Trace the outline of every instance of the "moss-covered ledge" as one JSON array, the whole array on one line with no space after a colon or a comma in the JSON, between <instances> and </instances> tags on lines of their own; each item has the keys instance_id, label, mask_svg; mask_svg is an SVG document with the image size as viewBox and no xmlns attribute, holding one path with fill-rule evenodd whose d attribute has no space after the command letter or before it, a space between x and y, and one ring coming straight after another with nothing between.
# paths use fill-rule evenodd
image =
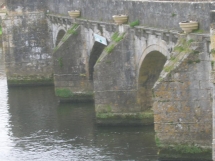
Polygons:
<instances>
[{"instance_id":1,"label":"moss-covered ledge","mask_svg":"<svg viewBox=\"0 0 215 161\"><path fill-rule=\"evenodd\" d=\"M60 102L93 102L94 100L94 93L91 91L74 92L72 90L65 88L56 88L55 91L55 95L59 98Z\"/></svg>"},{"instance_id":2,"label":"moss-covered ledge","mask_svg":"<svg viewBox=\"0 0 215 161\"><path fill-rule=\"evenodd\" d=\"M153 125L154 121L153 112L151 111L145 111L145 112L127 113L117 113L107 112L101 113L103 112L97 113L96 114L96 121L98 125L103 126L109 125L114 126L119 126L117 125L123 126L127 126L132 125L136 126L149 125Z\"/></svg>"},{"instance_id":3,"label":"moss-covered ledge","mask_svg":"<svg viewBox=\"0 0 215 161\"><path fill-rule=\"evenodd\" d=\"M207 161L211 161L212 155L212 149L208 147L206 147L204 148L197 145L180 144L170 145L161 145L158 138L155 139L156 143L156 144L159 148L158 152L160 160L161 159L169 159L173 160L178 159L195 160L198 158L199 161L202 160Z\"/></svg>"},{"instance_id":4,"label":"moss-covered ledge","mask_svg":"<svg viewBox=\"0 0 215 161\"><path fill-rule=\"evenodd\" d=\"M53 81L53 77L52 76L48 77L40 76L35 76L31 75L33 76L25 76L9 77L7 78L7 82L8 86L52 86L54 85Z\"/></svg>"}]
</instances>

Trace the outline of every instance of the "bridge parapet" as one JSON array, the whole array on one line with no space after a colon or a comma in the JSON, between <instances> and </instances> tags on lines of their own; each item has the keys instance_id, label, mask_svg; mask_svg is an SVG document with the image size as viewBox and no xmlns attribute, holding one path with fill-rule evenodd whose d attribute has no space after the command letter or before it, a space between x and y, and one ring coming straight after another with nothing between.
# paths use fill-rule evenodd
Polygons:
<instances>
[{"instance_id":1,"label":"bridge parapet","mask_svg":"<svg viewBox=\"0 0 215 161\"><path fill-rule=\"evenodd\" d=\"M134 36L135 35L139 37L143 37L147 39L149 36L150 35L154 35L158 38L165 41L166 42L172 42L176 43L179 35L179 31L174 30L170 30L157 28L148 27L144 26L140 26L130 27L129 24L119 25L121 26L116 25L115 23L109 22L98 21L88 20L80 18L75 19L75 20L68 16L65 16L53 14L47 14L47 18L51 21L52 24L57 24L60 26L70 26L75 23L79 24L85 27L85 28L89 28L93 26L98 26L98 25L102 27L103 31L105 30L113 33L122 29L123 31L134 32ZM66 27L67 30L70 27ZM57 31L52 31L55 32L59 32ZM110 38L109 36L109 40L110 42Z\"/></svg>"}]
</instances>

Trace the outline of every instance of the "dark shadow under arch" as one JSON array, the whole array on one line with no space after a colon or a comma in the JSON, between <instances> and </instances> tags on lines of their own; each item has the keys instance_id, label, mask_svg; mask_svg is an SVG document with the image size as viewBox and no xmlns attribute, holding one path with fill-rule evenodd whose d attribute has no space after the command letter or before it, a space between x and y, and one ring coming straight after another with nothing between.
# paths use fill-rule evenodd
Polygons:
<instances>
[{"instance_id":1,"label":"dark shadow under arch","mask_svg":"<svg viewBox=\"0 0 215 161\"><path fill-rule=\"evenodd\" d=\"M61 40L64 36L66 32L64 30L60 30L58 33L56 40L55 46L57 46Z\"/></svg>"},{"instance_id":2,"label":"dark shadow under arch","mask_svg":"<svg viewBox=\"0 0 215 161\"><path fill-rule=\"evenodd\" d=\"M93 46L92 50L90 54L89 63L89 79L92 80L93 80L94 64L95 66L96 62L100 56L105 47L106 46L98 42L95 42Z\"/></svg>"},{"instance_id":3,"label":"dark shadow under arch","mask_svg":"<svg viewBox=\"0 0 215 161\"><path fill-rule=\"evenodd\" d=\"M144 59L140 68L138 82L138 103L141 107L141 110L144 111L152 108L152 89L155 83L158 79L165 63L167 59L164 55L157 51L152 51Z\"/></svg>"}]
</instances>

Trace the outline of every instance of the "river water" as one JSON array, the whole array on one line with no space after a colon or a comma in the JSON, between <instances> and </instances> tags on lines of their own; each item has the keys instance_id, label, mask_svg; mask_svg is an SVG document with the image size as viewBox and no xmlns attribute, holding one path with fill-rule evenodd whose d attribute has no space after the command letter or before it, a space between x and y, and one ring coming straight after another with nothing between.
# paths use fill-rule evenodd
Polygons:
<instances>
[{"instance_id":1,"label":"river water","mask_svg":"<svg viewBox=\"0 0 215 161\"><path fill-rule=\"evenodd\" d=\"M155 144L154 139L155 135L153 126L139 127L96 127L95 120L94 104L59 104L54 94L54 87L14 87L8 89L6 79L4 68L3 57L0 51L0 135L0 161L162 161L168 161L171 159L160 159L158 155L159 151Z\"/></svg>"}]
</instances>

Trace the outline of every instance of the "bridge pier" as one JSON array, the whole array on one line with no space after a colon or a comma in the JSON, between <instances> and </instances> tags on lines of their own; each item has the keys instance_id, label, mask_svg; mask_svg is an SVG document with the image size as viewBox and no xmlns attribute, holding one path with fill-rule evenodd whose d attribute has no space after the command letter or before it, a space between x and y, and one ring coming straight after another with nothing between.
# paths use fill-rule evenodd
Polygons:
<instances>
[{"instance_id":1,"label":"bridge pier","mask_svg":"<svg viewBox=\"0 0 215 161\"><path fill-rule=\"evenodd\" d=\"M28 2L24 3L24 1L17 2L15 7L12 1L6 1L8 9L7 15L2 19L3 41L3 50L5 57L5 64L6 68L7 80L9 86L30 85L53 85L53 78L52 71L53 71L51 50L50 41L50 36L48 30L48 26L44 12L44 2L36 2L32 6L32 2Z\"/></svg>"},{"instance_id":2,"label":"bridge pier","mask_svg":"<svg viewBox=\"0 0 215 161\"><path fill-rule=\"evenodd\" d=\"M205 49L206 44L204 42L203 37L202 40L199 36L191 35L180 37L171 58L164 67L158 82L157 81L153 88L154 98L154 102L153 106L156 137L156 142L159 147L171 149L179 149L177 151L187 153L183 150L191 151L194 153L202 153L209 152L211 148L210 144L212 137L211 133L212 123L211 125L212 111L211 109L212 105L212 85L210 82L209 78L211 67L210 56ZM180 50L182 46L183 50Z\"/></svg>"}]
</instances>

